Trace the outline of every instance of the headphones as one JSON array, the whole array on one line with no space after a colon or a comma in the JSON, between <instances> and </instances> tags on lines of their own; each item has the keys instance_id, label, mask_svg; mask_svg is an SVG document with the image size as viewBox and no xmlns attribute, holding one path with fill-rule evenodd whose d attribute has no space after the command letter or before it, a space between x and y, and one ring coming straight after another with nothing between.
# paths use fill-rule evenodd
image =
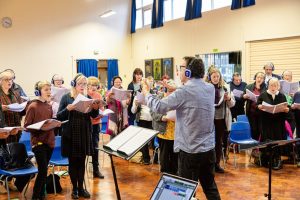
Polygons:
<instances>
[{"instance_id":1,"label":"headphones","mask_svg":"<svg viewBox=\"0 0 300 200\"><path fill-rule=\"evenodd\" d=\"M35 91L34 92L35 96L41 96L41 92L38 87L40 82L39 80L35 85Z\"/></svg>"},{"instance_id":2,"label":"headphones","mask_svg":"<svg viewBox=\"0 0 300 200\"><path fill-rule=\"evenodd\" d=\"M71 82L72 83L70 83L72 87L76 87L77 79L81 76L85 76L81 73L78 73Z\"/></svg>"},{"instance_id":3,"label":"headphones","mask_svg":"<svg viewBox=\"0 0 300 200\"><path fill-rule=\"evenodd\" d=\"M114 83L116 79L120 79L122 82L122 78L119 76L114 76L111 82L111 86L114 86Z\"/></svg>"},{"instance_id":4,"label":"headphones","mask_svg":"<svg viewBox=\"0 0 300 200\"><path fill-rule=\"evenodd\" d=\"M263 68L265 70L266 65L267 66L270 66L272 69L273 72L275 69L274 64L272 62L268 62L270 63L265 64Z\"/></svg>"},{"instance_id":5,"label":"headphones","mask_svg":"<svg viewBox=\"0 0 300 200\"><path fill-rule=\"evenodd\" d=\"M187 78L191 78L192 77L192 73L191 69L193 64L197 58L192 58L192 59L187 66L185 70L185 75Z\"/></svg>"},{"instance_id":6,"label":"headphones","mask_svg":"<svg viewBox=\"0 0 300 200\"><path fill-rule=\"evenodd\" d=\"M15 72L11 69L6 69L0 73L5 72L7 71L12 73L13 75L13 79L17 78L15 76Z\"/></svg>"},{"instance_id":7,"label":"headphones","mask_svg":"<svg viewBox=\"0 0 300 200\"><path fill-rule=\"evenodd\" d=\"M54 85L54 80L55 82L54 77L56 76L60 76L57 74L55 74L52 76L51 83L52 84ZM62 80L62 84L64 84L64 80Z\"/></svg>"},{"instance_id":8,"label":"headphones","mask_svg":"<svg viewBox=\"0 0 300 200\"><path fill-rule=\"evenodd\" d=\"M265 78L265 73L261 72L257 72L254 76L253 80L256 80L257 75L261 73L262 74L264 75L264 80Z\"/></svg>"},{"instance_id":9,"label":"headphones","mask_svg":"<svg viewBox=\"0 0 300 200\"><path fill-rule=\"evenodd\" d=\"M232 74L232 78L231 81L233 82L234 81L234 77L237 76L241 77L241 76L239 72L235 72ZM242 78L241 81L242 83Z\"/></svg>"}]
</instances>

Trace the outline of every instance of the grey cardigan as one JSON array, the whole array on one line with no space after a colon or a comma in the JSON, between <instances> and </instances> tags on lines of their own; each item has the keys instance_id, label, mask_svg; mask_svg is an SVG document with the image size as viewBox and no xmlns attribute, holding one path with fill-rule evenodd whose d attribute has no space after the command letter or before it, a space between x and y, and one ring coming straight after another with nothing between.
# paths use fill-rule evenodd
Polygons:
<instances>
[{"instance_id":1,"label":"grey cardigan","mask_svg":"<svg viewBox=\"0 0 300 200\"><path fill-rule=\"evenodd\" d=\"M154 112L151 110L150 109L150 114L151 114L153 121L152 119L152 124L153 130L159 131L160 134L165 134L167 124L168 123L161 120L163 116L163 114L161 114Z\"/></svg>"}]
</instances>

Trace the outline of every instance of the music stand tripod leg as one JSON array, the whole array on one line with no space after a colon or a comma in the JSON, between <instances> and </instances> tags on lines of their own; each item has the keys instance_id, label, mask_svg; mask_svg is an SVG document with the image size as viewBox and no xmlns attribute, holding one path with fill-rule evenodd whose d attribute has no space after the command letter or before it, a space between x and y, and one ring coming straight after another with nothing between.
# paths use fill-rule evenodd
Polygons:
<instances>
[{"instance_id":1,"label":"music stand tripod leg","mask_svg":"<svg viewBox=\"0 0 300 200\"><path fill-rule=\"evenodd\" d=\"M109 154L111 162L111 164L113 175L115 186L116 193L117 197L117 200L121 200L121 198L119 189L117 180L116 175L114 164L113 159L111 154Z\"/></svg>"}]
</instances>

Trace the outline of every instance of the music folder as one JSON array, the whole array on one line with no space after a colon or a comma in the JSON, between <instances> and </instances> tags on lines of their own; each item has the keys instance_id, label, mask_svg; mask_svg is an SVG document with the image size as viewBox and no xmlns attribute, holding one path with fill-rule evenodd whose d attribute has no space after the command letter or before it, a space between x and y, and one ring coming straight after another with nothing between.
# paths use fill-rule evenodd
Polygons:
<instances>
[{"instance_id":1,"label":"music folder","mask_svg":"<svg viewBox=\"0 0 300 200\"><path fill-rule=\"evenodd\" d=\"M153 138L158 134L158 131L153 130L135 126L129 126L123 131L109 142L108 144L104 145L103 144L103 149L99 149L104 151L107 153L120 157L126 160L128 160L134 156L139 150Z\"/></svg>"},{"instance_id":2,"label":"music folder","mask_svg":"<svg viewBox=\"0 0 300 200\"><path fill-rule=\"evenodd\" d=\"M295 138L297 139L285 140L278 140L262 142L256 144L246 145L241 144L240 147L241 150L249 150L259 148L265 148L269 146L283 146L290 143L300 142L300 138Z\"/></svg>"}]
</instances>

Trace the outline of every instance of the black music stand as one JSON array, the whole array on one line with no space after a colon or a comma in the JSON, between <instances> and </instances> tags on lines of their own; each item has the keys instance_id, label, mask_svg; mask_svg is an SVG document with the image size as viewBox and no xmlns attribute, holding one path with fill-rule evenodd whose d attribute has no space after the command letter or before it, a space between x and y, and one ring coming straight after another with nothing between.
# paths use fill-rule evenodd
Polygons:
<instances>
[{"instance_id":1,"label":"black music stand","mask_svg":"<svg viewBox=\"0 0 300 200\"><path fill-rule=\"evenodd\" d=\"M118 135L110 142L102 147L101 147L97 149L106 153L110 156L111 164L112 171L115 185L115 189L117 198L117 200L121 200L120 190L119 189L116 174L115 168L113 160L113 156L119 157L125 160L130 160L143 146L151 141L158 133L158 131L148 129L134 126L129 126L128 128L123 131ZM128 150L128 146L130 150L130 154L129 155L127 151L123 151L125 146ZM131 133L133 132L137 132L137 134L135 135ZM109 145L113 143L115 144L111 145ZM137 142L141 142L142 143L137 143Z\"/></svg>"},{"instance_id":2,"label":"black music stand","mask_svg":"<svg viewBox=\"0 0 300 200\"><path fill-rule=\"evenodd\" d=\"M274 150L280 146L283 146L288 144L295 143L298 141L300 141L300 138L296 138L298 139L286 140L279 140L267 142L264 142L256 144L250 147L249 145L242 147L244 146L241 146L241 150L248 150L260 148L265 148L267 152L271 153L270 154L269 163L269 172L268 189L268 193L266 193L263 195L269 199L267 200L271 200L272 195L271 195L272 177L272 167Z\"/></svg>"}]
</instances>

